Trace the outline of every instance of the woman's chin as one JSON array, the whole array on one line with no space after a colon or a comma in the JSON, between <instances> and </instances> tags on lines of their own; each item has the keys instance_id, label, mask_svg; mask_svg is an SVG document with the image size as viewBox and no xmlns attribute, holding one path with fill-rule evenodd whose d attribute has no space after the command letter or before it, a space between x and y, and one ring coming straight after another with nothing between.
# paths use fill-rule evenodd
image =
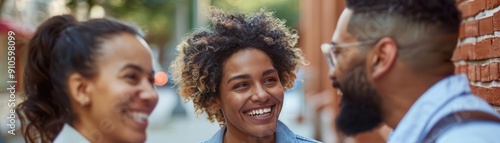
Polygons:
<instances>
[{"instance_id":1,"label":"woman's chin","mask_svg":"<svg viewBox=\"0 0 500 143\"><path fill-rule=\"evenodd\" d=\"M266 125L268 126L264 126L256 127L258 128L254 130L253 136L260 138L264 138L272 136L274 136L274 135L276 131L276 125L272 126L274 125Z\"/></svg>"},{"instance_id":2,"label":"woman's chin","mask_svg":"<svg viewBox=\"0 0 500 143\"><path fill-rule=\"evenodd\" d=\"M126 133L122 135L123 139L125 142L134 143L144 143L146 140L146 135L145 133L129 132L127 133Z\"/></svg>"}]
</instances>

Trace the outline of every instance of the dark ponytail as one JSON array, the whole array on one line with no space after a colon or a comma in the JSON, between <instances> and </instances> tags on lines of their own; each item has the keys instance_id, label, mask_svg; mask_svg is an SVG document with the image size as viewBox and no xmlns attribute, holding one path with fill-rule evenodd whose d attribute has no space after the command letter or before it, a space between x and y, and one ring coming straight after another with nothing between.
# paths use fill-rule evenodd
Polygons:
<instances>
[{"instance_id":1,"label":"dark ponytail","mask_svg":"<svg viewBox=\"0 0 500 143\"><path fill-rule=\"evenodd\" d=\"M69 75L73 73L78 73L87 78L93 78L96 74L95 59L98 54L99 46L102 41L110 36L124 32L135 35L140 35L139 31L132 27L107 19L94 19L83 22L78 22L72 15L61 15L52 17L40 25L31 40L28 46L28 54L27 61L24 73L24 83L23 87L26 100L17 106L16 110L20 117L22 128L22 132L26 142L52 142L62 129L65 122L71 124L76 115L73 112L70 102L70 97L67 90L67 80Z\"/></svg>"}]
</instances>

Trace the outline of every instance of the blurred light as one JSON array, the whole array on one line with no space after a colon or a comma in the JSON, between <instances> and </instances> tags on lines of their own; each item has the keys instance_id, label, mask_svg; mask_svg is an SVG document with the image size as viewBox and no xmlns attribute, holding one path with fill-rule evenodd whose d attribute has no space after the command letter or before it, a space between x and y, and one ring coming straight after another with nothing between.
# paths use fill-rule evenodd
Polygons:
<instances>
[{"instance_id":1,"label":"blurred light","mask_svg":"<svg viewBox=\"0 0 500 143\"><path fill-rule=\"evenodd\" d=\"M66 1L64 0L53 0L49 3L48 16L53 16L58 15L71 13L70 12L69 8L66 7Z\"/></svg>"},{"instance_id":2,"label":"blurred light","mask_svg":"<svg viewBox=\"0 0 500 143\"><path fill-rule=\"evenodd\" d=\"M16 0L18 1L14 1L15 3L15 7L16 5L17 10L21 11L26 7L27 1L25 0Z\"/></svg>"},{"instance_id":3,"label":"blurred light","mask_svg":"<svg viewBox=\"0 0 500 143\"><path fill-rule=\"evenodd\" d=\"M161 71L159 72L157 72L154 77L155 80L154 81L157 86L161 86L165 85L168 81L168 76L165 72Z\"/></svg>"},{"instance_id":4,"label":"blurred light","mask_svg":"<svg viewBox=\"0 0 500 143\"><path fill-rule=\"evenodd\" d=\"M76 6L76 10L74 14L76 18L80 21L82 21L87 20L87 16L89 11L88 12L89 6L89 4L87 2L83 1L79 1Z\"/></svg>"},{"instance_id":5,"label":"blurred light","mask_svg":"<svg viewBox=\"0 0 500 143\"><path fill-rule=\"evenodd\" d=\"M98 5L94 5L90 10L90 14L89 17L92 18L103 18L105 15L105 10L102 6Z\"/></svg>"}]
</instances>

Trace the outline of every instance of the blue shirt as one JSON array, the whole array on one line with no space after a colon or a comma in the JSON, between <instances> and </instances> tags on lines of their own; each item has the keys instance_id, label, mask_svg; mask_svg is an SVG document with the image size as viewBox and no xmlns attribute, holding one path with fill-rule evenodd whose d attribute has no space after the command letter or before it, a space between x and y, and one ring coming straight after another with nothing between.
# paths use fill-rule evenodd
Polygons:
<instances>
[{"instance_id":1,"label":"blue shirt","mask_svg":"<svg viewBox=\"0 0 500 143\"><path fill-rule=\"evenodd\" d=\"M453 75L445 78L435 84L424 93L411 107L388 138L388 143L414 143L421 142L424 137L438 120L450 113L465 110L474 110L486 112L500 117L487 102L472 94L469 85L469 81L465 75ZM479 121L475 121L462 124L458 124L449 129L439 136L436 142L439 143L489 143L500 142L500 124L491 122Z\"/></svg>"},{"instance_id":2,"label":"blue shirt","mask_svg":"<svg viewBox=\"0 0 500 143\"><path fill-rule=\"evenodd\" d=\"M287 126L280 121L278 121L276 130L275 135L276 133L276 143L318 143L318 141L298 135L294 134ZM208 140L201 142L204 143L223 143L223 139L225 130L226 130L226 126L224 126L211 138Z\"/></svg>"}]
</instances>

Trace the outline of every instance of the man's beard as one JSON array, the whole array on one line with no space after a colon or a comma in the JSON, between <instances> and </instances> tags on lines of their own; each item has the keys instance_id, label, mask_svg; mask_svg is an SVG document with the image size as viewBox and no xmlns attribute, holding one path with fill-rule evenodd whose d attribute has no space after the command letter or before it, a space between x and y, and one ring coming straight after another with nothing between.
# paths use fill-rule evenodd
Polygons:
<instances>
[{"instance_id":1,"label":"man's beard","mask_svg":"<svg viewBox=\"0 0 500 143\"><path fill-rule=\"evenodd\" d=\"M343 78L339 81L334 80L334 87L340 88L343 94L340 104L340 112L336 119L336 128L341 132L348 136L353 136L363 132L372 130L379 126L382 122L382 115L380 103L380 96L374 88L369 82L366 76L365 71L364 64L360 64L355 67Z\"/></svg>"}]
</instances>

